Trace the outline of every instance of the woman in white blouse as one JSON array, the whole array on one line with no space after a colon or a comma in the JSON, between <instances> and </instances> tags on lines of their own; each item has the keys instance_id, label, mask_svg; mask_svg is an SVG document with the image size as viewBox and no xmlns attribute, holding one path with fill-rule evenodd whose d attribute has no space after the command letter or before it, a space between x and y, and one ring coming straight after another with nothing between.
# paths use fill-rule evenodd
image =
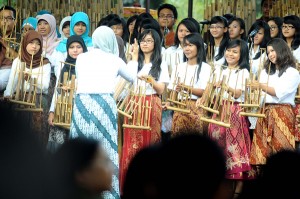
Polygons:
<instances>
[{"instance_id":1,"label":"woman in white blouse","mask_svg":"<svg viewBox=\"0 0 300 199\"><path fill-rule=\"evenodd\" d=\"M168 89L181 90L183 85L188 86L183 88L192 87L191 94L191 101L187 102L189 105L191 110L190 113L186 113L175 111L174 112L172 124L172 134L173 136L179 133L193 132L197 132L201 134L207 132L208 124L200 120L200 117L204 115L203 109L196 108L196 100L201 97L205 89L210 77L211 71L211 66L205 63L205 52L203 39L199 33L192 33L184 37L183 42L183 49L184 55L187 61L180 64L173 70L170 83L168 86ZM176 82L176 77L180 78L180 82L176 85L173 83ZM178 96L179 100L182 96Z\"/></svg>"},{"instance_id":2,"label":"woman in white blouse","mask_svg":"<svg viewBox=\"0 0 300 199\"><path fill-rule=\"evenodd\" d=\"M259 118L254 132L251 152L250 163L254 165L265 165L267 157L283 149L292 150L295 148L295 116L293 112L293 108L295 105L295 96L300 80L300 76L295 67L296 65L292 54L286 42L279 38L273 38L267 45L267 51L268 59L265 64L265 68L262 72L260 77L259 86L263 91L267 93L266 98L265 112L266 118ZM268 77L269 66L270 68L270 73Z\"/></svg>"},{"instance_id":3,"label":"woman in white blouse","mask_svg":"<svg viewBox=\"0 0 300 199\"><path fill-rule=\"evenodd\" d=\"M72 116L72 120L70 130L70 134L71 138L83 136L86 137L91 137L102 141L103 145L111 160L114 168L114 172L111 192L103 194L103 198L120 198L118 173L119 169L118 146L117 138L118 134L117 125L117 110L116 103L113 96L116 78L118 74L120 75L128 81L134 82L136 75L131 75L136 73L137 67L134 65L127 65L119 56L118 46L115 34L112 29L106 26L100 26L93 33L92 38L94 49L85 53L80 54L77 58L75 68L77 83L77 87ZM132 51L137 51L138 45L136 42Z\"/></svg>"},{"instance_id":4,"label":"woman in white blouse","mask_svg":"<svg viewBox=\"0 0 300 199\"><path fill-rule=\"evenodd\" d=\"M161 39L158 33L152 29L145 29L139 36L138 40L140 45L140 49L137 58L136 56L127 64L134 64L139 67L135 72L140 79L138 80L137 84L143 86L146 95L143 104L151 104L150 117L149 115L150 125L150 130L130 128L124 128L123 145L120 166L120 170L121 192L124 181L126 172L129 164L133 156L142 148L154 143L161 141L161 129L162 107L160 95L163 93L166 85L169 81L168 69L166 63L162 61L161 54L161 47L160 43ZM147 82L146 86L144 80L147 78Z\"/></svg>"}]
</instances>

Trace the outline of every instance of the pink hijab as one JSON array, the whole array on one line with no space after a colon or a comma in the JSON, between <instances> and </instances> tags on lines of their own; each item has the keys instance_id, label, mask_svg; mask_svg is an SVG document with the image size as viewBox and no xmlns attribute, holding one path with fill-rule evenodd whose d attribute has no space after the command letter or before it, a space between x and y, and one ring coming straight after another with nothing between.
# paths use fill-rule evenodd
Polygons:
<instances>
[{"instance_id":1,"label":"pink hijab","mask_svg":"<svg viewBox=\"0 0 300 199\"><path fill-rule=\"evenodd\" d=\"M38 21L43 20L47 21L50 27L50 33L46 36L42 36L43 40L43 50L46 54L47 55L51 55L58 44L59 43L59 39L57 38L56 25L56 20L54 16L50 14L45 14L37 16Z\"/></svg>"}]
</instances>

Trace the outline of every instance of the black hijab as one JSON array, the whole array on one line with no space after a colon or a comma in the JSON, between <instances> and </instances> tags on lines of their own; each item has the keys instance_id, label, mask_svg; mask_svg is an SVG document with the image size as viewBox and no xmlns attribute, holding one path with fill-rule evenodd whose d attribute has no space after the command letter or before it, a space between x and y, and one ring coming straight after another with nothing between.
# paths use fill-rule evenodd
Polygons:
<instances>
[{"instance_id":1,"label":"black hijab","mask_svg":"<svg viewBox=\"0 0 300 199\"><path fill-rule=\"evenodd\" d=\"M72 76L72 75L76 75L75 72L75 67L69 64L71 64L76 65L76 59L71 57L68 50L71 44L75 42L77 42L81 45L83 49L83 53L86 52L87 52L87 48L84 42L84 41L81 36L73 35L67 39L67 45L66 43L67 51L67 58L66 58L64 66L61 71L60 76L60 83L64 82L63 81L63 76L64 72L68 72L68 80L70 80Z\"/></svg>"}]
</instances>

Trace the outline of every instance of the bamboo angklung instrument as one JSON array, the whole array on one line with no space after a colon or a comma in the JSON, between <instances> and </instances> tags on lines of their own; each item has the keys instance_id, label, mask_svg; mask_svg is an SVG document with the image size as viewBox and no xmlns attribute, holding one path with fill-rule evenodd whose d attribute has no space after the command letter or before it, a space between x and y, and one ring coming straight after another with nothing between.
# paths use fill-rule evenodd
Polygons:
<instances>
[{"instance_id":1,"label":"bamboo angklung instrument","mask_svg":"<svg viewBox=\"0 0 300 199\"><path fill-rule=\"evenodd\" d=\"M258 71L257 78L252 72L252 70L250 70L250 74L249 79L245 79L245 87L244 98L244 102L240 103L240 107L243 107L243 111L239 112L241 116L248 116L261 118L265 118L264 110L265 104L265 99L262 102L262 96L261 96L263 92L261 88L255 83L256 79L259 82L262 69L264 61L260 61L260 65ZM270 66L269 64L268 73L268 79L269 77L270 70ZM266 93L264 93L264 98L267 98L266 97Z\"/></svg>"},{"instance_id":2,"label":"bamboo angklung instrument","mask_svg":"<svg viewBox=\"0 0 300 199\"><path fill-rule=\"evenodd\" d=\"M61 68L62 70L64 64L67 64L71 66L69 70L69 71L63 73L63 82L60 82L60 79L58 80L57 85L55 89L54 100L55 100L54 121L54 125L63 128L70 130L71 121L71 117L73 108L73 102L74 94L76 90L75 81L75 74L70 77L71 71L71 67L76 67L74 66L76 65L65 62L61 62Z\"/></svg>"},{"instance_id":3,"label":"bamboo angklung instrument","mask_svg":"<svg viewBox=\"0 0 300 199\"><path fill-rule=\"evenodd\" d=\"M150 82L148 79L153 78L149 76L146 80L138 81L139 82L135 89L131 87L131 91L123 101L127 103L127 105L123 111L120 111L119 107L118 109L118 113L122 114L127 118L124 118L123 128L129 128L138 129L151 130L150 121L152 107L153 95L150 95L150 98L146 99L146 88L149 87ZM153 89L153 85L151 85L152 90Z\"/></svg>"},{"instance_id":4,"label":"bamboo angklung instrument","mask_svg":"<svg viewBox=\"0 0 300 199\"><path fill-rule=\"evenodd\" d=\"M216 124L230 129L231 106L232 107L234 100L233 101L233 97L235 94L235 90L234 93L228 92L228 86L227 86L233 69L229 68L229 76L224 75L222 76L222 80L220 82L220 88L216 88L215 83L215 75L212 75L212 79L207 88L205 92L207 93L211 92L207 89L210 89L214 91L202 101L204 102L198 107L202 108L207 111L213 113L213 116L210 118L204 116L200 117L200 120L210 123ZM221 77L222 72L220 72L219 80ZM222 70L223 65L220 70L222 71ZM225 93L227 93L225 98ZM210 88L215 87L212 89Z\"/></svg>"},{"instance_id":5,"label":"bamboo angklung instrument","mask_svg":"<svg viewBox=\"0 0 300 199\"><path fill-rule=\"evenodd\" d=\"M197 70L198 67L195 68L195 71L193 76L190 81L189 85L185 85L188 65L186 65L186 70L184 79L181 83L181 79L179 76L177 72L177 65L175 71L175 76L172 89L169 94L169 96L167 99L168 102L170 102L170 106L165 107L169 110L171 110L186 113L190 113L191 109L190 108L190 104L189 102L191 101L192 91ZM176 88L179 84L181 85L181 89L178 91L177 92Z\"/></svg>"}]
</instances>

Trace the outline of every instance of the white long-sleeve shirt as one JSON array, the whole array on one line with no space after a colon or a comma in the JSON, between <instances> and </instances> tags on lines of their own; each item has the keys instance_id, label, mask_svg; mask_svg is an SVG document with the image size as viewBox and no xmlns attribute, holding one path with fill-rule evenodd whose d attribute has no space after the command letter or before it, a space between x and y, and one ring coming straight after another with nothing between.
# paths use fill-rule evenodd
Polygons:
<instances>
[{"instance_id":1,"label":"white long-sleeve shirt","mask_svg":"<svg viewBox=\"0 0 300 199\"><path fill-rule=\"evenodd\" d=\"M175 79L176 75L180 78L180 83L182 83L188 86L193 86L193 88L201 89L205 90L205 89L210 78L211 68L211 66L204 62L202 62L201 69L201 70L197 79L197 72L199 65L189 65L186 62L179 64L177 68L177 71L173 70L170 83L169 82L168 89L175 89L174 86ZM192 94L191 99L198 99L198 96ZM193 78L193 85L191 85L192 81Z\"/></svg>"},{"instance_id":2,"label":"white long-sleeve shirt","mask_svg":"<svg viewBox=\"0 0 300 199\"><path fill-rule=\"evenodd\" d=\"M50 81L51 67L50 63L48 63L44 65L43 66L34 68L31 73L32 73L31 78L37 78L38 87L37 92L37 93L41 93L40 89L41 91L42 89L42 93L47 94L48 92L49 85ZM12 96L13 94L16 90L18 78L18 73L21 67L21 60L17 57L13 62L9 79L8 83L4 92L4 96L7 97ZM29 89L30 83L26 81L25 80L24 88L28 91ZM30 68L25 67L25 72L30 72Z\"/></svg>"},{"instance_id":3,"label":"white long-sleeve shirt","mask_svg":"<svg viewBox=\"0 0 300 199\"><path fill-rule=\"evenodd\" d=\"M127 64L120 58L116 55L110 54L112 53L107 53L99 49L92 49L91 51L84 53L80 54L77 58L75 72L76 70L77 88L76 94L85 93L91 94L108 93L114 93L116 78L118 74L128 81L134 82L136 78L137 64L131 64L132 62Z\"/></svg>"},{"instance_id":4,"label":"white long-sleeve shirt","mask_svg":"<svg viewBox=\"0 0 300 199\"><path fill-rule=\"evenodd\" d=\"M294 68L290 67L280 76L282 77L278 77L279 72L280 71L276 70L275 74L269 76L269 80L268 80L268 76L266 70L263 70L260 77L260 83L266 83L268 82L268 86L274 88L275 90L276 96L266 95L266 103L290 104L295 107L295 97L299 83L300 83L300 77L299 72ZM264 93L261 95L264 96Z\"/></svg>"}]
</instances>

